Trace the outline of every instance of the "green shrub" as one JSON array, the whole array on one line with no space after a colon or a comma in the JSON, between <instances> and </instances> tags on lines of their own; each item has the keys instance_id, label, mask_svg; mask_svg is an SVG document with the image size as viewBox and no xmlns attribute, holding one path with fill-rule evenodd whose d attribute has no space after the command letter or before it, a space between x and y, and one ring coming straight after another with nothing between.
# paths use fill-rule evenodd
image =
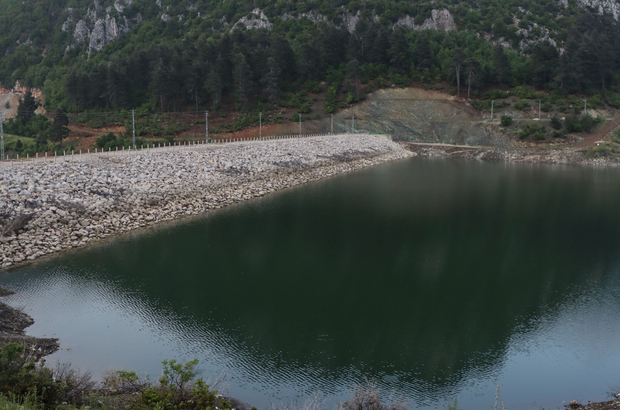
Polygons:
<instances>
[{"instance_id":1,"label":"green shrub","mask_svg":"<svg viewBox=\"0 0 620 410\"><path fill-rule=\"evenodd\" d=\"M511 125L513 121L513 120L511 116L503 115L501 118L501 125L506 127Z\"/></svg>"},{"instance_id":2,"label":"green shrub","mask_svg":"<svg viewBox=\"0 0 620 410\"><path fill-rule=\"evenodd\" d=\"M9 397L14 397L20 400L24 400L28 395L38 397L46 408L50 408L54 406L58 398L59 391L58 386L54 381L50 370L35 363L35 358L29 355L26 351L23 345L15 343L6 343L0 351L0 394Z\"/></svg>"},{"instance_id":3,"label":"green shrub","mask_svg":"<svg viewBox=\"0 0 620 410\"><path fill-rule=\"evenodd\" d=\"M298 110L299 113L306 114L311 112L311 106L310 102L306 102L302 104L301 104Z\"/></svg>"},{"instance_id":4,"label":"green shrub","mask_svg":"<svg viewBox=\"0 0 620 410\"><path fill-rule=\"evenodd\" d=\"M393 83L397 86L402 88L407 87L409 86L411 81L409 77L405 75L400 75L396 74L391 77ZM443 89L443 87L440 88Z\"/></svg>"},{"instance_id":5,"label":"green shrub","mask_svg":"<svg viewBox=\"0 0 620 410\"><path fill-rule=\"evenodd\" d=\"M322 86L320 82L312 80L308 80L310 81L306 82L306 87L308 92L316 94L321 92L322 90Z\"/></svg>"},{"instance_id":6,"label":"green shrub","mask_svg":"<svg viewBox=\"0 0 620 410\"><path fill-rule=\"evenodd\" d=\"M538 141L540 141L546 139L546 131L545 127L540 127L537 131L533 133L533 140Z\"/></svg>"},{"instance_id":7,"label":"green shrub","mask_svg":"<svg viewBox=\"0 0 620 410\"><path fill-rule=\"evenodd\" d=\"M557 115L554 115L551 119L550 124L553 129L558 130L562 129L562 123L560 119Z\"/></svg>"},{"instance_id":8,"label":"green shrub","mask_svg":"<svg viewBox=\"0 0 620 410\"><path fill-rule=\"evenodd\" d=\"M513 93L515 95L522 99L535 99L536 97L536 91L525 86L518 86L514 88Z\"/></svg>"},{"instance_id":9,"label":"green shrub","mask_svg":"<svg viewBox=\"0 0 620 410\"><path fill-rule=\"evenodd\" d=\"M585 152L587 158L607 157L611 157L617 155L618 151L612 147L603 143L602 145L594 147L589 147Z\"/></svg>"},{"instance_id":10,"label":"green shrub","mask_svg":"<svg viewBox=\"0 0 620 410\"><path fill-rule=\"evenodd\" d=\"M577 116L573 115L570 115L565 117L565 128L568 133L575 132L580 132L582 131L582 127L579 120Z\"/></svg>"},{"instance_id":11,"label":"green shrub","mask_svg":"<svg viewBox=\"0 0 620 410\"><path fill-rule=\"evenodd\" d=\"M41 404L36 396L30 394L22 399L16 399L12 400L0 394L0 409L7 410L41 410Z\"/></svg>"},{"instance_id":12,"label":"green shrub","mask_svg":"<svg viewBox=\"0 0 620 410\"><path fill-rule=\"evenodd\" d=\"M333 113L335 109L336 103L337 90L337 86L329 86L326 93L325 105L325 109L327 113Z\"/></svg>"},{"instance_id":13,"label":"green shrub","mask_svg":"<svg viewBox=\"0 0 620 410\"><path fill-rule=\"evenodd\" d=\"M547 135L547 131L546 127L534 124L532 125L526 125L519 134L519 139L525 139L529 137L533 140L538 141L546 139Z\"/></svg>"},{"instance_id":14,"label":"green shrub","mask_svg":"<svg viewBox=\"0 0 620 410\"><path fill-rule=\"evenodd\" d=\"M139 396L129 404L129 410L168 410L181 409L190 410L217 409L226 410L231 409L231 405L215 390L210 390L208 385L201 379L194 380L196 376L196 368L199 361L195 359L184 364L172 360L163 362L164 368L163 376L159 379L158 383L142 388ZM132 384L139 384L134 377Z\"/></svg>"},{"instance_id":15,"label":"green shrub","mask_svg":"<svg viewBox=\"0 0 620 410\"><path fill-rule=\"evenodd\" d=\"M106 151L110 150L114 150L117 148L122 149L123 147L128 148L133 148L133 138L131 137L126 138L120 133L116 136L111 132L107 133L97 138L95 143L95 147L102 148ZM147 143L147 141L143 138L136 138L136 146L139 147Z\"/></svg>"},{"instance_id":16,"label":"green shrub","mask_svg":"<svg viewBox=\"0 0 620 410\"><path fill-rule=\"evenodd\" d=\"M490 90L483 93L481 97L485 99L496 100L509 97L510 93L511 92L495 89L494 90Z\"/></svg>"},{"instance_id":17,"label":"green shrub","mask_svg":"<svg viewBox=\"0 0 620 410\"><path fill-rule=\"evenodd\" d=\"M595 124L595 119L589 114L583 114L579 119L579 123L581 127L584 131L589 132L591 131Z\"/></svg>"},{"instance_id":18,"label":"green shrub","mask_svg":"<svg viewBox=\"0 0 620 410\"><path fill-rule=\"evenodd\" d=\"M514 104L514 108L518 110L523 110L530 109L531 107L529 103L527 101L523 100L519 100Z\"/></svg>"},{"instance_id":19,"label":"green shrub","mask_svg":"<svg viewBox=\"0 0 620 410\"><path fill-rule=\"evenodd\" d=\"M563 132L555 130L552 133L552 137L555 138L563 138L567 136L563 133Z\"/></svg>"}]
</instances>

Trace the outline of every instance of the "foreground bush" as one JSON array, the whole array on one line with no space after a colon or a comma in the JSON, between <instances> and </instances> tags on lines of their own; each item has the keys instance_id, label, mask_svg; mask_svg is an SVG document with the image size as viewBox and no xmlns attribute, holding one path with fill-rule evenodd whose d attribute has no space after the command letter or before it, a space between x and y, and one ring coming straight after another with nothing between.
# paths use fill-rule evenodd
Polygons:
<instances>
[{"instance_id":1,"label":"foreground bush","mask_svg":"<svg viewBox=\"0 0 620 410\"><path fill-rule=\"evenodd\" d=\"M0 395L0 410L41 410L41 404L37 402L36 396L27 396L24 400L20 400L20 402L13 401L2 395Z\"/></svg>"},{"instance_id":2,"label":"foreground bush","mask_svg":"<svg viewBox=\"0 0 620 410\"><path fill-rule=\"evenodd\" d=\"M182 364L173 360L163 362L164 368L163 375L157 383L142 389L138 398L129 402L129 409L136 410L148 410L153 409L162 410L183 408L188 410L219 409L230 410L232 405L214 390L210 390L208 385L201 378L194 380L197 372L198 359ZM134 373L126 373L124 376L127 381L135 383L139 380Z\"/></svg>"},{"instance_id":3,"label":"foreground bush","mask_svg":"<svg viewBox=\"0 0 620 410\"><path fill-rule=\"evenodd\" d=\"M0 410L36 410L57 408L59 405L74 408L125 409L138 410L204 410L211 409L228 410L232 407L230 401L208 386L201 378L196 379L198 359L183 364L172 360L163 362L163 376L155 383L140 379L135 372L119 371L108 373L101 385L93 381L90 373L83 373L67 364L58 364L53 371L36 362L24 346L16 343L6 343L0 351ZM235 407L239 408L238 402Z\"/></svg>"},{"instance_id":4,"label":"foreground bush","mask_svg":"<svg viewBox=\"0 0 620 410\"><path fill-rule=\"evenodd\" d=\"M57 402L59 393L58 384L54 381L52 371L49 369L35 363L34 357L30 355L23 345L15 343L6 343L0 351L0 394L6 397L21 399L22 400L27 397L37 397L46 408L52 408Z\"/></svg>"}]
</instances>

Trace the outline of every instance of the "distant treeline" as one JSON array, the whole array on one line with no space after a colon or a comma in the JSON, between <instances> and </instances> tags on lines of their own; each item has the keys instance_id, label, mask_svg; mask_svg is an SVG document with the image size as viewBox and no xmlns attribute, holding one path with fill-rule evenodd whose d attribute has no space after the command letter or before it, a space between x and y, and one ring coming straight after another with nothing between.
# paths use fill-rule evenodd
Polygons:
<instances>
[{"instance_id":1,"label":"distant treeline","mask_svg":"<svg viewBox=\"0 0 620 410\"><path fill-rule=\"evenodd\" d=\"M120 14L111 7L108 12L120 22L123 17L144 21L99 51L88 52L86 44L66 48L73 40L70 29L59 30L69 15L63 4L50 0L16 2L0 0L0 48L5 56L0 59L0 83L11 84L18 80L24 85L43 88L47 108L71 111L142 108L150 111L175 111L181 107L216 108L224 102L234 101L239 109L267 105L296 106L302 113L310 108L306 101L290 102L301 89L314 93L325 92L325 111L333 112L344 91L359 100L359 84L370 83L374 88L393 84L406 87L413 80L428 83L447 81L458 87L461 94L490 86L509 87L529 85L565 93L600 94L605 101L618 105L620 98L615 92L620 84L620 32L613 17L581 9L571 0L566 8L553 0L441 1L413 4L398 0L372 2L332 0L301 2L232 0L225 2L202 0L192 4L163 4L162 9L151 2L135 1ZM394 24L404 15L413 15L417 25L429 17L432 9L450 9L460 30L447 32L434 30L417 31ZM273 23L273 30L237 28L231 31L231 24L243 16L254 17L247 11L261 7ZM339 14L344 10L360 18L353 33L348 31ZM88 2L76 0L71 22L79 18ZM315 23L299 13L320 13L327 19ZM291 19L279 18L290 12Z\"/></svg>"}]
</instances>

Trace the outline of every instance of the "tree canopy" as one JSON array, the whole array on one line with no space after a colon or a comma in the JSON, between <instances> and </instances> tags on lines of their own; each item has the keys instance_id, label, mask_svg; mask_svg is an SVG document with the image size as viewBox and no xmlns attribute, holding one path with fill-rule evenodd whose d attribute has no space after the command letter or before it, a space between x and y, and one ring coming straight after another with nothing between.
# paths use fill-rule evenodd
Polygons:
<instances>
[{"instance_id":1,"label":"tree canopy","mask_svg":"<svg viewBox=\"0 0 620 410\"><path fill-rule=\"evenodd\" d=\"M458 87L458 93L489 86L509 87L529 85L571 93L614 93L620 88L620 34L618 22L610 15L551 0L481 0L418 2L399 0L333 2L328 0L300 1L204 0L188 3L135 1L130 4L105 0L94 4L85 0L60 1L44 0L0 0L0 47L4 54L0 62L0 83L6 87L16 83L42 89L46 107L61 107L68 112L156 107L161 111L174 110L183 105L218 107L224 98L233 98L242 108L255 102L277 104L279 94L324 81L338 92L343 77L357 85L378 79L389 79L394 83L448 81ZM93 26L95 19L106 19L123 28L118 37L101 48L93 47L88 38L80 42L79 24ZM433 10L448 10L458 30L419 30L425 22L432 22ZM23 116L33 115L32 104L24 98ZM417 27L412 29L402 22L407 15ZM252 28L246 29L242 19L256 23Z\"/></svg>"}]
</instances>

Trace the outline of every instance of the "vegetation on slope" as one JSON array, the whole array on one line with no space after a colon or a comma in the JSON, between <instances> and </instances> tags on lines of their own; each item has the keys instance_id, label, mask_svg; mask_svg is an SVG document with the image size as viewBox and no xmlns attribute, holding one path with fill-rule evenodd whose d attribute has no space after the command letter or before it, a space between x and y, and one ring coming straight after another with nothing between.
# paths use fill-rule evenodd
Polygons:
<instances>
[{"instance_id":1,"label":"vegetation on slope","mask_svg":"<svg viewBox=\"0 0 620 410\"><path fill-rule=\"evenodd\" d=\"M381 87L419 85L431 88L451 84L450 92L474 99L472 106L488 112L494 99L496 111L537 109L535 100L542 99L542 111L562 115L579 114L582 97L571 97L576 93L587 96L589 107L605 104L620 108L620 33L618 22L610 15L583 8L575 2L496 0L437 1L412 3L401 0L364 1L318 0L308 2L294 1L236 0L224 2L213 0L182 1L110 0L100 1L0 0L0 84L7 88L15 84L43 89L44 105L54 122L33 114L33 110L19 108L20 119L5 123L7 132L36 139L35 143L9 146L12 152L24 154L58 149L67 133L66 121L99 127L111 123L125 125L125 134L130 134L131 109L137 110L137 135L169 137L187 129L188 124L161 113L208 110L215 116L237 111L234 119L217 131L233 131L258 124L258 112L267 113L263 122L287 122L302 116L318 118L363 100L366 94ZM519 129L518 138L536 140L564 136L571 125L552 129ZM457 30L420 30L425 23L434 24L437 10L449 10ZM108 136L95 145L107 148L129 144L125 136ZM104 38L102 45L93 41L96 29ZM116 117L96 115L115 111ZM568 123L580 125L571 118Z\"/></svg>"},{"instance_id":2,"label":"vegetation on slope","mask_svg":"<svg viewBox=\"0 0 620 410\"><path fill-rule=\"evenodd\" d=\"M377 2L330 0L295 2L255 0L176 2L153 3L141 0L115 8L111 0L93 4L85 0L60 2L49 0L29 1L0 0L0 50L4 50L0 65L0 83L7 87L19 80L22 85L43 88L47 107L55 110L58 106L72 112L90 109L129 109L147 105L152 110L173 111L183 105L217 107L228 95L242 108L252 105L281 103L282 92L295 92L303 88L335 94L354 91L341 89L345 78L355 83L379 80L379 87L386 79L398 85L408 84L411 79L429 82L444 80L473 87L530 85L569 92L589 92L604 94L607 100L619 105L620 97L610 91L618 85L620 32L612 16L599 14L578 7L574 1L563 4L554 0L521 2L515 0L411 2L391 0ZM118 26L131 25L131 30L97 51L74 38L74 30L80 20L95 16L114 18ZM458 31L412 30L397 24L400 18L410 15L417 25L431 17L431 11L445 9L452 12ZM246 30L242 23L230 28L242 17L258 20L262 17L252 13L258 7L273 27ZM360 17L351 33L343 21L351 16ZM328 112L335 108L333 99L325 106Z\"/></svg>"}]
</instances>

